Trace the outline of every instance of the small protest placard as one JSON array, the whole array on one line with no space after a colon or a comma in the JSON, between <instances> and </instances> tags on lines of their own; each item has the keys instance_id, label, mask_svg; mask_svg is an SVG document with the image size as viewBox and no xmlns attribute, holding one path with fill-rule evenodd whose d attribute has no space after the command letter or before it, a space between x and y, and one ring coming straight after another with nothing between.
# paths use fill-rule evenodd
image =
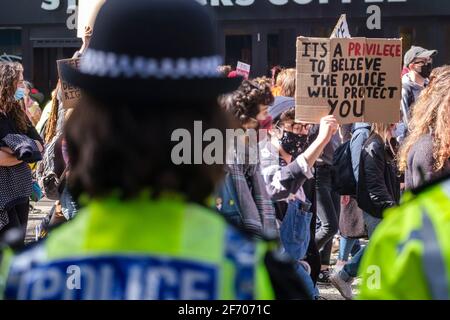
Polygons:
<instances>
[{"instance_id":1,"label":"small protest placard","mask_svg":"<svg viewBox=\"0 0 450 320\"><path fill-rule=\"evenodd\" d=\"M60 72L62 64L68 64L76 68L79 68L80 59L70 59L58 60L57 63L58 71L61 82L62 98L63 107L66 109L70 109L74 108L77 104L81 97L81 92L79 88L73 86L64 80Z\"/></svg>"},{"instance_id":2,"label":"small protest placard","mask_svg":"<svg viewBox=\"0 0 450 320\"><path fill-rule=\"evenodd\" d=\"M402 44L400 39L335 38L331 39L298 37L297 42L297 79L298 89L296 93L296 121L312 123L319 123L321 117L333 114L341 124L359 122L374 122L393 123L398 122L400 114L401 84L400 74L402 57Z\"/></svg>"},{"instance_id":3,"label":"small protest placard","mask_svg":"<svg viewBox=\"0 0 450 320\"><path fill-rule=\"evenodd\" d=\"M107 0L79 0L78 9L78 15L77 38L84 38L85 30L88 26L92 31L98 13L101 7Z\"/></svg>"},{"instance_id":4,"label":"small protest placard","mask_svg":"<svg viewBox=\"0 0 450 320\"><path fill-rule=\"evenodd\" d=\"M250 72L251 68L251 65L238 61L237 67L236 70L236 74L245 78L246 79L250 78L249 77Z\"/></svg>"},{"instance_id":5,"label":"small protest placard","mask_svg":"<svg viewBox=\"0 0 450 320\"><path fill-rule=\"evenodd\" d=\"M330 37L331 38L349 38L351 37L347 21L346 16L346 14L342 14L335 27Z\"/></svg>"}]
</instances>

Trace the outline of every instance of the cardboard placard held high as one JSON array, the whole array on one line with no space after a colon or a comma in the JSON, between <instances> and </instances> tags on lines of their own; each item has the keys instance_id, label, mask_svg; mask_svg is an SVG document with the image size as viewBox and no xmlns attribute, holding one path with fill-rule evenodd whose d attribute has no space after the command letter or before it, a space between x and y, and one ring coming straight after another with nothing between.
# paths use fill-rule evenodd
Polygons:
<instances>
[{"instance_id":1,"label":"cardboard placard held high","mask_svg":"<svg viewBox=\"0 0 450 320\"><path fill-rule=\"evenodd\" d=\"M373 122L394 123L399 121L400 113L401 87L402 43L400 39L336 38L331 39L298 37L297 42L297 81L296 104L296 121L312 123L319 123L323 116L334 114L341 124L360 122Z\"/></svg>"},{"instance_id":2,"label":"cardboard placard held high","mask_svg":"<svg viewBox=\"0 0 450 320\"><path fill-rule=\"evenodd\" d=\"M75 107L81 98L81 92L79 88L73 86L68 83L62 78L60 70L62 64L69 64L76 68L79 68L80 59L76 58L77 59L68 59L58 60L57 63L59 78L60 76L62 95L62 101L64 109L71 109Z\"/></svg>"}]
</instances>

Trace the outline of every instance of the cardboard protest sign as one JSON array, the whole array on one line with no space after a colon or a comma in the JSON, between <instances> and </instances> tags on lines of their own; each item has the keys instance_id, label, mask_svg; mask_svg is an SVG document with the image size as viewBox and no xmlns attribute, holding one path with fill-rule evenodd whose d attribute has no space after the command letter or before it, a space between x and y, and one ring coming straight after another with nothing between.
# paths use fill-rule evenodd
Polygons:
<instances>
[{"instance_id":1,"label":"cardboard protest sign","mask_svg":"<svg viewBox=\"0 0 450 320\"><path fill-rule=\"evenodd\" d=\"M251 66L242 62L238 61L237 67L236 70L237 75L244 77L246 79L250 78L249 77Z\"/></svg>"},{"instance_id":2,"label":"cardboard protest sign","mask_svg":"<svg viewBox=\"0 0 450 320\"><path fill-rule=\"evenodd\" d=\"M81 91L77 88L66 82L61 75L61 64L68 64L76 68L79 68L80 59L76 59L70 59L58 60L57 63L58 71L61 82L62 98L63 107L66 109L70 109L74 108L77 104L81 97Z\"/></svg>"},{"instance_id":3,"label":"cardboard protest sign","mask_svg":"<svg viewBox=\"0 0 450 320\"><path fill-rule=\"evenodd\" d=\"M98 13L101 7L107 0L79 0L78 9L78 22L77 37L82 38L85 33L85 28L88 27L92 30Z\"/></svg>"},{"instance_id":4,"label":"cardboard protest sign","mask_svg":"<svg viewBox=\"0 0 450 320\"><path fill-rule=\"evenodd\" d=\"M297 42L297 79L296 104L296 121L314 123L319 123L321 117L333 114L341 124L359 122L373 122L394 123L399 121L400 114L401 84L400 74L402 59L402 44L400 39L335 38L331 39L298 37Z\"/></svg>"},{"instance_id":5,"label":"cardboard protest sign","mask_svg":"<svg viewBox=\"0 0 450 320\"><path fill-rule=\"evenodd\" d=\"M346 16L346 14L342 14L335 27L330 37L331 38L349 38L351 37L347 21Z\"/></svg>"}]
</instances>

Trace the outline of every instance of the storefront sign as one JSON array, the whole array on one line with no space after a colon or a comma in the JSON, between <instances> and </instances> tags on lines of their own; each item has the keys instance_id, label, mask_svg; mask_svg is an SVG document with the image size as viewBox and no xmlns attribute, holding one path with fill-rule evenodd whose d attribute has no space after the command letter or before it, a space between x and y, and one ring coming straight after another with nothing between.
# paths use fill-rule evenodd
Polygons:
<instances>
[{"instance_id":1,"label":"storefront sign","mask_svg":"<svg viewBox=\"0 0 450 320\"><path fill-rule=\"evenodd\" d=\"M69 30L73 30L76 29L77 23L76 19L77 13L77 1L75 0L67 0L67 8L66 12L68 16L67 20L66 21L66 25ZM60 0L43 0L41 6L42 9L49 11L53 11L59 9L61 3Z\"/></svg>"},{"instance_id":2,"label":"storefront sign","mask_svg":"<svg viewBox=\"0 0 450 320\"><path fill-rule=\"evenodd\" d=\"M336 38L332 39L298 37L297 42L297 79L298 89L296 95L296 120L301 122L318 123L323 116L330 115L335 115L340 124L359 122L397 123L399 119L401 92L401 83L400 74L402 58L402 44L401 39Z\"/></svg>"},{"instance_id":3,"label":"storefront sign","mask_svg":"<svg viewBox=\"0 0 450 320\"><path fill-rule=\"evenodd\" d=\"M255 4L257 0L196 0L203 5L207 5L215 7L220 6L250 6ZM317 3L322 4L328 4L331 2L338 2L338 0L264 0L269 3L277 6L281 6L286 5L291 2L296 4L303 5L313 4ZM364 0L364 2L368 4L381 3L392 3L407 2L407 0ZM343 4L351 4L353 0L339 0ZM354 0L357 1L363 1L361 0ZM258 0L258 2L261 1L263 0Z\"/></svg>"},{"instance_id":4,"label":"storefront sign","mask_svg":"<svg viewBox=\"0 0 450 320\"><path fill-rule=\"evenodd\" d=\"M286 5L290 3L294 3L299 5L318 4L324 5L335 2L339 2L339 1L343 4L351 4L352 0L257 0L260 1L265 1L273 5L277 6L281 6ZM256 0L195 0L203 5L207 5L215 7L224 6L251 6L256 4ZM55 10L59 9L62 0L43 0L42 3L41 8L45 10ZM364 0L364 3L369 4L394 3L403 3L409 0ZM75 0L68 0L69 3L75 3ZM363 1L361 0L353 0L354 2Z\"/></svg>"},{"instance_id":5,"label":"storefront sign","mask_svg":"<svg viewBox=\"0 0 450 320\"><path fill-rule=\"evenodd\" d=\"M257 0L195 0L203 5L218 8L248 7L258 11L257 6L264 5L270 5L282 7L292 4L304 6L308 5L321 7L327 5L332 5L341 4L345 6L353 4L359 4L363 3L369 5L367 9L368 20L367 25L370 30L381 28L381 8L377 5L400 3L407 3L409 0ZM77 0L67 0L67 8L66 12L68 16L66 24L68 29L71 30L77 29L77 13L78 9ZM60 0L42 0L41 5L42 10L53 11L58 10L63 2Z\"/></svg>"},{"instance_id":6,"label":"storefront sign","mask_svg":"<svg viewBox=\"0 0 450 320\"><path fill-rule=\"evenodd\" d=\"M60 4L60 0L43 0L42 3L41 8L45 10L51 11L52 10L56 10L59 8Z\"/></svg>"}]
</instances>

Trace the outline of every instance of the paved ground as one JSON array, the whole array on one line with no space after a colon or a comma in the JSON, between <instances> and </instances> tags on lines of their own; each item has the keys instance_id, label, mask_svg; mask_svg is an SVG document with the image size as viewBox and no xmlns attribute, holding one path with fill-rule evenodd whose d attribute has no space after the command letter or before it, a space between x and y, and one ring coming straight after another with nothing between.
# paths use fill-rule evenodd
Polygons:
<instances>
[{"instance_id":1,"label":"paved ground","mask_svg":"<svg viewBox=\"0 0 450 320\"><path fill-rule=\"evenodd\" d=\"M30 211L29 220L27 228L26 242L31 242L35 241L35 228L50 211L54 202L46 199L45 199L43 200L42 200L38 203L31 203L34 209Z\"/></svg>"},{"instance_id":2,"label":"paved ground","mask_svg":"<svg viewBox=\"0 0 450 320\"><path fill-rule=\"evenodd\" d=\"M28 228L27 229L27 234L26 241L31 242L35 241L35 228L48 213L51 209L54 202L49 200L42 200L34 206L34 211L30 212ZM331 285L319 284L320 295L328 300L343 300L343 298L335 288ZM332 260L336 260L336 254L334 254ZM354 284L354 291L356 288L356 281Z\"/></svg>"}]
</instances>

